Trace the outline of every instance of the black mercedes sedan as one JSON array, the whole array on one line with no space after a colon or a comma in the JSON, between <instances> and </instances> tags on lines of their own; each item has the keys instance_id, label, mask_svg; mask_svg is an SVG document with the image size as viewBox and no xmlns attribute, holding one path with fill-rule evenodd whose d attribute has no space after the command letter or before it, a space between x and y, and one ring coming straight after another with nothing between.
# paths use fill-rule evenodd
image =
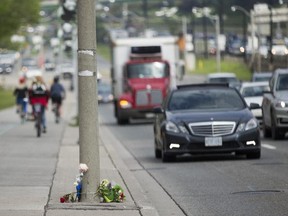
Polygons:
<instances>
[{"instance_id":1,"label":"black mercedes sedan","mask_svg":"<svg viewBox=\"0 0 288 216\"><path fill-rule=\"evenodd\" d=\"M187 85L179 86L170 92L163 102L161 107L155 107L154 112L156 115L153 127L154 131L155 153L156 158L161 158L165 162L175 159L177 155L186 154L184 153L195 154L228 153L245 154L247 158L259 159L261 155L260 128L258 122L253 115L250 109L259 108L259 104L251 104L248 106L243 98L236 88L230 87L226 84L195 84L193 85Z\"/></svg>"}]
</instances>

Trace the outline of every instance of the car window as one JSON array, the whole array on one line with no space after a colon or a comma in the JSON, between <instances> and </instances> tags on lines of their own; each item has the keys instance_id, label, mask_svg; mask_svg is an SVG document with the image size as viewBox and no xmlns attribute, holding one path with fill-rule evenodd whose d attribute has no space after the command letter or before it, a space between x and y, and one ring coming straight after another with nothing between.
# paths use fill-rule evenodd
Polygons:
<instances>
[{"instance_id":1,"label":"car window","mask_svg":"<svg viewBox=\"0 0 288 216\"><path fill-rule=\"evenodd\" d=\"M168 110L172 111L181 110L193 110L198 111L216 109L222 110L224 109L233 110L244 109L245 105L239 94L233 89L189 89L185 89L176 91L172 94L168 104Z\"/></svg>"},{"instance_id":2,"label":"car window","mask_svg":"<svg viewBox=\"0 0 288 216\"><path fill-rule=\"evenodd\" d=\"M245 97L252 97L263 96L263 92L265 91L269 91L269 86L251 86L249 87L244 87L242 91L242 95Z\"/></svg>"},{"instance_id":3,"label":"car window","mask_svg":"<svg viewBox=\"0 0 288 216\"><path fill-rule=\"evenodd\" d=\"M164 63L160 62L153 62L149 63L137 64L132 64L128 65L127 72L128 72L127 75L128 78L163 78L169 76L168 71L168 65Z\"/></svg>"},{"instance_id":4,"label":"car window","mask_svg":"<svg viewBox=\"0 0 288 216\"><path fill-rule=\"evenodd\" d=\"M279 75L278 80L276 86L276 90L282 91L283 90L288 90L288 74L281 74L283 75Z\"/></svg>"}]
</instances>

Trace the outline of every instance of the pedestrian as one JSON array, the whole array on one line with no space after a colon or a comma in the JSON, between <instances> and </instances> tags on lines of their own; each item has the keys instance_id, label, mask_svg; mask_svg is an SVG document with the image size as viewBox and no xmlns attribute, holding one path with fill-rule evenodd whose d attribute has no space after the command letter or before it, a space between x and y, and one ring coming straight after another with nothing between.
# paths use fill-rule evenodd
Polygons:
<instances>
[{"instance_id":1,"label":"pedestrian","mask_svg":"<svg viewBox=\"0 0 288 216\"><path fill-rule=\"evenodd\" d=\"M53 84L51 85L50 92L50 96L52 101L53 111L57 112L59 115L60 117L61 112L61 108L63 99L65 99L65 90L63 86L59 81L59 76L56 76L55 75Z\"/></svg>"},{"instance_id":2,"label":"pedestrian","mask_svg":"<svg viewBox=\"0 0 288 216\"><path fill-rule=\"evenodd\" d=\"M15 89L13 93L16 98L17 112L18 113L20 114L22 120L25 120L27 112L28 94L28 88L26 84L26 81L24 77L20 77L19 80L19 82Z\"/></svg>"},{"instance_id":3,"label":"pedestrian","mask_svg":"<svg viewBox=\"0 0 288 216\"><path fill-rule=\"evenodd\" d=\"M35 104L39 104L41 105L42 125L43 133L46 133L47 129L46 120L45 110L48 109L49 93L49 91L46 84L41 76L36 76L34 81L33 81L31 86L29 89L29 99L30 103L32 106L33 113L35 113L35 109L34 106Z\"/></svg>"}]
</instances>

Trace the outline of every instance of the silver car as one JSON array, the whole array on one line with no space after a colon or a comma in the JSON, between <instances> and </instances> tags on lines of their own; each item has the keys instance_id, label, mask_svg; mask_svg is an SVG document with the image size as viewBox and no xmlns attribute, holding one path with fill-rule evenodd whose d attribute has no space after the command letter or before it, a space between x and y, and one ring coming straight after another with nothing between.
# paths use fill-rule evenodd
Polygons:
<instances>
[{"instance_id":1,"label":"silver car","mask_svg":"<svg viewBox=\"0 0 288 216\"><path fill-rule=\"evenodd\" d=\"M270 80L269 85L271 91L265 93L263 97L262 108L263 121L263 125L264 137L268 137L272 136L273 139L281 139L285 138L285 133L288 132L288 69L277 69L273 74L272 78Z\"/></svg>"}]
</instances>

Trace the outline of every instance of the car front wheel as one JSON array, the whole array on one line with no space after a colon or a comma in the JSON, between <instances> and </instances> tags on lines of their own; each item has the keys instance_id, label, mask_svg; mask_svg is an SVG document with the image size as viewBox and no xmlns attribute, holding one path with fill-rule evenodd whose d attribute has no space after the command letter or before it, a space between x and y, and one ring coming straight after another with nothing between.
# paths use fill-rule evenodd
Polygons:
<instances>
[{"instance_id":1,"label":"car front wheel","mask_svg":"<svg viewBox=\"0 0 288 216\"><path fill-rule=\"evenodd\" d=\"M165 145L163 142L162 151L162 162L168 162L175 161L176 157L175 155L171 155L171 154L168 155L165 151L164 145Z\"/></svg>"},{"instance_id":2,"label":"car front wheel","mask_svg":"<svg viewBox=\"0 0 288 216\"><path fill-rule=\"evenodd\" d=\"M276 119L275 119L273 114L271 112L271 130L272 138L275 140L279 139L283 139L285 135L285 133L278 128L277 129L276 122L275 123Z\"/></svg>"},{"instance_id":3,"label":"car front wheel","mask_svg":"<svg viewBox=\"0 0 288 216\"><path fill-rule=\"evenodd\" d=\"M265 138L271 137L271 129L266 125L264 115L263 118L263 134Z\"/></svg>"},{"instance_id":4,"label":"car front wheel","mask_svg":"<svg viewBox=\"0 0 288 216\"><path fill-rule=\"evenodd\" d=\"M161 150L157 148L158 144L157 146L157 141L155 137L154 141L154 145L155 155L156 158L161 158L162 153Z\"/></svg>"},{"instance_id":5,"label":"car front wheel","mask_svg":"<svg viewBox=\"0 0 288 216\"><path fill-rule=\"evenodd\" d=\"M245 156L249 159L259 159L261 156L261 152L260 150L258 151L245 154L247 155Z\"/></svg>"}]
</instances>

